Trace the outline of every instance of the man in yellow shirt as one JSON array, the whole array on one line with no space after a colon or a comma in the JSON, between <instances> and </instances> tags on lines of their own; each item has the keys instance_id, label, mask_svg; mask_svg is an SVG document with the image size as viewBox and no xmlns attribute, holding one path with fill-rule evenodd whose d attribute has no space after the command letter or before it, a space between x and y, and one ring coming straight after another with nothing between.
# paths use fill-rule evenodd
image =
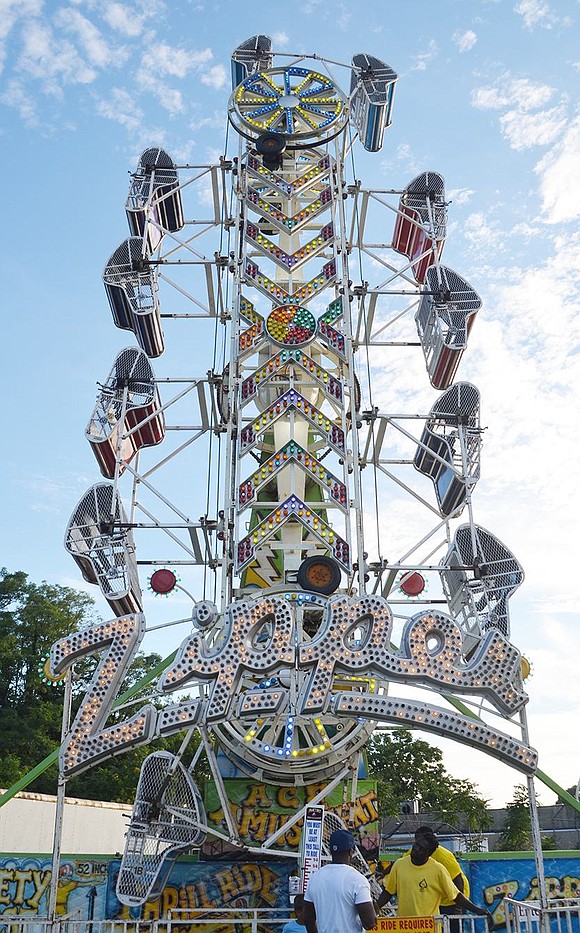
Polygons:
<instances>
[{"instance_id":1,"label":"man in yellow shirt","mask_svg":"<svg viewBox=\"0 0 580 933\"><path fill-rule=\"evenodd\" d=\"M396 861L386 879L385 888L377 900L376 907L380 910L396 893L398 901L398 908L397 912L399 916L431 916L441 914L441 904L444 899L460 908L486 917L491 929L494 925L491 913L486 909L477 906L458 890L446 868L431 857L437 846L436 840L419 834L415 839L411 852Z\"/></svg>"},{"instance_id":2,"label":"man in yellow shirt","mask_svg":"<svg viewBox=\"0 0 580 933\"><path fill-rule=\"evenodd\" d=\"M431 858L443 865L449 873L453 882L460 892L469 898L470 891L468 879L462 870L454 854L440 844L433 830L428 826L419 826L415 832L415 837L423 836L435 845ZM444 898L441 902L440 910L441 914L454 915L463 913L462 909L457 906L453 901ZM451 933L457 933L460 924L456 921L451 921Z\"/></svg>"}]
</instances>

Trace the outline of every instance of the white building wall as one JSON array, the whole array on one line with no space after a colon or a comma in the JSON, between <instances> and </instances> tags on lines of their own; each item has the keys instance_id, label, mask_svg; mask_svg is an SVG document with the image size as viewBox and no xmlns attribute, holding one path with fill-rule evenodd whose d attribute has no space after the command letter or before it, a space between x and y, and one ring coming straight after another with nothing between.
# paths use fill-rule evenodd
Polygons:
<instances>
[{"instance_id":1,"label":"white building wall","mask_svg":"<svg viewBox=\"0 0 580 933\"><path fill-rule=\"evenodd\" d=\"M116 803L67 798L64 811L62 843L61 850L63 854L109 854L122 853L124 846L124 835L127 829L131 812L131 806ZM54 826L56 807L56 796L22 792L6 803L0 810L0 854L23 853L51 853L53 848Z\"/></svg>"}]
</instances>

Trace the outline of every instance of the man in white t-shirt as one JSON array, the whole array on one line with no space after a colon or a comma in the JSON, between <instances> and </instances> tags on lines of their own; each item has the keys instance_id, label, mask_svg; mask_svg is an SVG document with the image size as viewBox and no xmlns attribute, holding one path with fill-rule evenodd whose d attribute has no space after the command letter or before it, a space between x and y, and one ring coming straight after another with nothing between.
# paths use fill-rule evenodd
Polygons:
<instances>
[{"instance_id":1,"label":"man in white t-shirt","mask_svg":"<svg viewBox=\"0 0 580 933\"><path fill-rule=\"evenodd\" d=\"M369 882L363 875L350 865L352 853L356 842L348 830L336 830L330 837L329 844L332 862L323 866L312 875L305 893L304 918L307 933L362 933L362 929L371 930L376 922L376 914L373 906Z\"/></svg>"}]
</instances>

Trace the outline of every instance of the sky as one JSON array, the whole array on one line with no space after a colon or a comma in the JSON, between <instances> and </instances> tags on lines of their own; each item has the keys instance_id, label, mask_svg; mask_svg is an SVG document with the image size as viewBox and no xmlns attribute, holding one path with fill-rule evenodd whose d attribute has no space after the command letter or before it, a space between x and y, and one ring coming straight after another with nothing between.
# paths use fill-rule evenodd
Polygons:
<instances>
[{"instance_id":1,"label":"sky","mask_svg":"<svg viewBox=\"0 0 580 933\"><path fill-rule=\"evenodd\" d=\"M356 172L365 186L400 190L419 171L434 170L445 176L450 207L444 261L472 283L483 301L459 375L480 388L485 429L481 476L475 495L476 520L508 545L525 569L526 579L510 602L513 641L531 662L528 714L531 744L539 750L541 768L566 789L580 779L577 574L578 563L580 436L574 424L580 407L579 329L580 218L580 4L575 0L362 0L357 4L310 1L266 5L178 0L69 0L0 0L0 143L2 147L4 222L1 227L5 336L2 342L3 452L1 564L40 580L91 591L106 618L107 605L83 579L62 544L67 522L80 496L101 477L83 435L98 389L129 335L114 328L101 280L103 265L127 234L124 211L130 173L144 147L161 144L180 163L204 164L218 158L226 146L231 50L258 31L270 35L278 52L317 54L347 65L355 52L366 51L389 63L399 75L393 118L380 154L356 153ZM374 397L381 410L428 410L436 395L427 383L421 358L404 351L373 359ZM476 753L442 740L445 765L452 774L474 781L494 807L509 801L522 776ZM160 374L204 373L211 365L211 349L189 335L189 343L175 335L155 370ZM396 553L413 518L398 498L390 504L387 550ZM169 606L145 591L145 611L151 627L188 612L186 596ZM179 479L183 510L195 515L196 468ZM181 629L151 644L160 654L174 649L186 633ZM540 803L554 803L554 793L538 784ZM337 67L338 82L348 91L348 72Z\"/></svg>"}]
</instances>

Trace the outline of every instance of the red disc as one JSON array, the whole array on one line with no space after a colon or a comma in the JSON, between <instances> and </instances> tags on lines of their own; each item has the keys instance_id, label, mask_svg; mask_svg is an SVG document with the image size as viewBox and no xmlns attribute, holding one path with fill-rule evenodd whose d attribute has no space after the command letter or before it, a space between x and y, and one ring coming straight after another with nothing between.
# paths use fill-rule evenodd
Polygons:
<instances>
[{"instance_id":1,"label":"red disc","mask_svg":"<svg viewBox=\"0 0 580 933\"><path fill-rule=\"evenodd\" d=\"M150 585L152 590L156 593L161 595L171 592L177 583L177 579L173 571L165 568L155 570L150 579Z\"/></svg>"},{"instance_id":2,"label":"red disc","mask_svg":"<svg viewBox=\"0 0 580 933\"><path fill-rule=\"evenodd\" d=\"M422 593L425 587L425 581L421 574L414 572L404 579L400 586L400 590L406 595L411 597L413 596L417 596Z\"/></svg>"}]
</instances>

